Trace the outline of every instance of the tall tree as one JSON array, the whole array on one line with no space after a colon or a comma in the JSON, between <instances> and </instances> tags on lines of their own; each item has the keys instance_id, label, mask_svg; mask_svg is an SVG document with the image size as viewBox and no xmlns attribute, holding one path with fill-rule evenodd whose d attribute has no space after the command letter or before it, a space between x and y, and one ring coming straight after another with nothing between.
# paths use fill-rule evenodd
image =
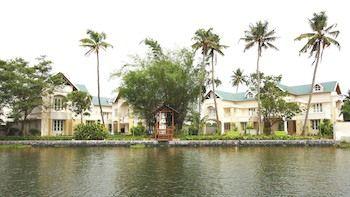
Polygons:
<instances>
[{"instance_id":1,"label":"tall tree","mask_svg":"<svg viewBox=\"0 0 350 197\"><path fill-rule=\"evenodd\" d=\"M25 127L30 113L36 108L44 108L48 107L42 99L52 93L55 87L62 84L62 78L58 75L51 75L51 61L47 60L43 57L38 58L38 63L32 66L22 58L10 60L5 64L0 64L0 96L5 103L11 110L10 116L17 122L21 122L21 131L24 136L27 133Z\"/></svg>"},{"instance_id":2,"label":"tall tree","mask_svg":"<svg viewBox=\"0 0 350 197\"><path fill-rule=\"evenodd\" d=\"M247 82L246 76L244 75L243 70L242 70L239 68L234 71L232 77L231 75L232 85L234 87L236 87L236 92L237 94L238 90L239 85L244 84L248 83Z\"/></svg>"},{"instance_id":3,"label":"tall tree","mask_svg":"<svg viewBox=\"0 0 350 197\"><path fill-rule=\"evenodd\" d=\"M217 104L215 90L216 84L215 86L216 78L215 80L214 60L215 58L215 63L216 65L217 54L224 56L223 49L227 48L228 46L223 45L220 43L220 39L219 35L212 33L211 39L212 45L210 45L209 51L209 55L211 59L211 73L212 89L214 96L214 107L215 105L216 120L217 128L220 132L221 130L220 121L219 121Z\"/></svg>"},{"instance_id":4,"label":"tall tree","mask_svg":"<svg viewBox=\"0 0 350 197\"><path fill-rule=\"evenodd\" d=\"M83 123L83 116L85 115L89 115L89 112L88 112L91 108L92 98L93 97L86 92L80 91L73 91L67 95L66 101L67 103L68 101L70 110L80 116L81 123Z\"/></svg>"},{"instance_id":5,"label":"tall tree","mask_svg":"<svg viewBox=\"0 0 350 197\"><path fill-rule=\"evenodd\" d=\"M110 47L114 47L113 46L105 41L106 39L106 34L103 32L100 33L92 30L87 30L87 33L88 37L80 40L81 46L87 48L88 50L85 54L85 55L89 55L93 53L97 54L96 55L97 65L97 77L98 95L98 99L101 117L102 122L104 125L104 120L100 96L100 76L99 72L100 72L99 54L101 49L105 50Z\"/></svg>"},{"instance_id":6,"label":"tall tree","mask_svg":"<svg viewBox=\"0 0 350 197\"><path fill-rule=\"evenodd\" d=\"M327 21L328 18L325 12L318 13L314 13L312 18L308 20L312 31L311 33L303 33L294 39L298 41L306 39L307 41L305 45L301 49L298 53L309 53L311 58L315 58L311 65L315 65L314 69L309 97L302 131L302 135L305 135L309 112L310 107L314 88L316 75L318 66L323 55L324 49L334 45L340 49L340 43L335 39L339 36L339 31L333 29L337 26L335 24L328 26Z\"/></svg>"},{"instance_id":7,"label":"tall tree","mask_svg":"<svg viewBox=\"0 0 350 197\"><path fill-rule=\"evenodd\" d=\"M285 97L289 94L286 92L281 90L278 86L282 78L281 76L266 76L262 75L261 102L261 110L264 122L264 133L270 135L272 130L272 126L276 123L280 122L282 120L289 119L293 117L300 112L299 105L294 102L286 102Z\"/></svg>"},{"instance_id":8,"label":"tall tree","mask_svg":"<svg viewBox=\"0 0 350 197\"><path fill-rule=\"evenodd\" d=\"M197 97L198 83L194 83L196 76L194 73L193 62L193 54L190 50L183 49L179 51L171 51L168 53L158 53L156 48L161 49L159 46L151 44L144 43L151 49L152 53L145 58L135 58L133 63L129 64L133 69L122 73L122 83L119 92L122 97L126 99L128 103L132 106L134 113L144 118L151 127L154 123L154 115L153 113L156 108L163 104L171 106L179 112L175 117L176 124L180 129L187 114L190 105L194 103Z\"/></svg>"},{"instance_id":9,"label":"tall tree","mask_svg":"<svg viewBox=\"0 0 350 197\"><path fill-rule=\"evenodd\" d=\"M244 37L239 40L242 40L246 42L246 44L244 50L245 51L252 48L252 47L256 45L257 47L257 56L256 71L258 79L257 80L257 88L256 86L257 91L258 113L258 134L260 133L261 129L261 111L260 90L260 85L261 87L260 78L260 74L258 74L260 71L259 64L260 58L262 55L262 50L265 49L265 50L271 48L277 50L279 49L271 42L274 42L277 38L275 35L275 30L269 30L268 26L268 22L264 21L266 22L259 21L254 25L250 25L248 30L243 33L245 33Z\"/></svg>"},{"instance_id":10,"label":"tall tree","mask_svg":"<svg viewBox=\"0 0 350 197\"><path fill-rule=\"evenodd\" d=\"M195 51L196 53L199 49L200 50L202 55L202 61L199 70L199 79L198 81L200 85L199 86L199 94L198 101L199 115L201 112L201 105L203 98L203 94L205 93L205 89L206 69L207 61L209 50L214 43L213 44L212 37L213 33L212 32L213 28L210 28L206 30L201 28L196 31L193 38L191 39L195 42L192 45L192 47Z\"/></svg>"}]
</instances>

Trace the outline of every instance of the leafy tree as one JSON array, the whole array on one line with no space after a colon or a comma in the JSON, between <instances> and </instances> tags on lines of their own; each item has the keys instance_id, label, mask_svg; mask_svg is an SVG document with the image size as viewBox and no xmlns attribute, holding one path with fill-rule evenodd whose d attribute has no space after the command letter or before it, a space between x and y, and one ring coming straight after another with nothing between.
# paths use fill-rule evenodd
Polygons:
<instances>
[{"instance_id":1,"label":"leafy tree","mask_svg":"<svg viewBox=\"0 0 350 197\"><path fill-rule=\"evenodd\" d=\"M11 109L11 116L16 122L21 121L21 130L23 135L26 135L25 126L27 122L29 114L36 108L43 107L47 107L42 98L51 94L55 87L62 84L62 78L58 75L51 75L51 61L48 60L43 56L37 59L38 63L31 67L24 59L19 58L11 60L4 64L0 65L0 96L3 103Z\"/></svg>"},{"instance_id":2,"label":"leafy tree","mask_svg":"<svg viewBox=\"0 0 350 197\"><path fill-rule=\"evenodd\" d=\"M305 135L309 112L311 104L313 90L314 84L315 86L315 81L317 70L319 63L322 58L324 50L325 49L333 45L334 45L340 49L340 45L338 41L335 40L339 34L339 31L333 29L337 26L335 24L328 26L327 22L328 18L324 11L319 13L314 13L313 18L309 19L309 23L311 28L313 32L311 33L303 33L294 39L298 41L306 39L307 41L305 45L301 49L298 53L309 53L310 57L314 58L313 64L315 64L309 96L305 117L302 133L302 135Z\"/></svg>"},{"instance_id":3,"label":"leafy tree","mask_svg":"<svg viewBox=\"0 0 350 197\"><path fill-rule=\"evenodd\" d=\"M258 128L258 133L260 133L261 125L261 111L260 107L261 103L260 96L260 75L258 74L260 71L259 64L260 58L262 55L262 50L265 49L271 48L277 50L278 50L277 47L272 44L277 38L275 35L275 30L269 30L268 26L268 22L264 22L260 21L255 24L256 25L251 25L249 26L249 30L245 31L245 36L239 40L242 40L246 42L246 43L244 51L245 51L252 48L253 46L257 45L257 51L258 49L257 58L257 65L256 69L257 77L257 85L256 87L257 91L258 111L258 115L259 119L258 124L259 130Z\"/></svg>"},{"instance_id":4,"label":"leafy tree","mask_svg":"<svg viewBox=\"0 0 350 197\"><path fill-rule=\"evenodd\" d=\"M134 112L144 118L150 126L154 124L154 116L153 111L158 107L163 104L171 106L180 113L175 115L175 120L180 129L181 127L190 105L195 101L198 96L197 76L193 67L193 53L187 49L183 49L178 51L171 51L167 53L156 53L158 56L154 56L156 49L154 44L150 45L145 42L145 43L153 52L145 58L135 58L133 63L131 64L133 68L125 72L121 75L122 79L122 83L119 89L120 94L132 107ZM157 46L158 50L162 48Z\"/></svg>"},{"instance_id":5,"label":"leafy tree","mask_svg":"<svg viewBox=\"0 0 350 197\"><path fill-rule=\"evenodd\" d=\"M350 91L349 89L348 94L344 100L343 102L343 106L341 108L341 114L343 115L343 119L346 121L350 121Z\"/></svg>"},{"instance_id":6,"label":"leafy tree","mask_svg":"<svg viewBox=\"0 0 350 197\"><path fill-rule=\"evenodd\" d=\"M203 130L207 121L207 116L203 117L201 117L199 113L193 110L188 114L188 116L186 118L187 121L191 122L191 125L189 127L189 134L197 134Z\"/></svg>"},{"instance_id":7,"label":"leafy tree","mask_svg":"<svg viewBox=\"0 0 350 197\"><path fill-rule=\"evenodd\" d=\"M239 85L244 84L248 83L247 82L246 76L243 74L243 70L242 70L239 68L234 71L232 77L231 75L232 82L232 86L236 86L236 92L237 94L238 90Z\"/></svg>"},{"instance_id":8,"label":"leafy tree","mask_svg":"<svg viewBox=\"0 0 350 197\"><path fill-rule=\"evenodd\" d=\"M105 50L110 47L114 47L112 45L106 42L105 43L106 38L106 34L103 32L99 33L95 31L91 30L87 30L87 33L88 37L86 38L81 39L80 42L82 47L88 48L88 51L84 54L87 55L91 55L89 54L94 53L96 54L97 64L97 77L98 95L98 99L100 111L102 122L104 125L104 119L103 114L100 97L100 76L99 71L100 73L99 64L99 54L101 49Z\"/></svg>"},{"instance_id":9,"label":"leafy tree","mask_svg":"<svg viewBox=\"0 0 350 197\"><path fill-rule=\"evenodd\" d=\"M71 111L72 111L78 115L80 115L81 123L83 123L83 116L85 115L89 115L89 112L87 111L91 110L92 96L87 93L88 92L78 91L73 91L67 95L66 102L69 102L69 106Z\"/></svg>"},{"instance_id":10,"label":"leafy tree","mask_svg":"<svg viewBox=\"0 0 350 197\"><path fill-rule=\"evenodd\" d=\"M296 115L300 110L298 103L287 102L285 99L288 93L280 89L278 86L281 80L281 76L262 76L261 101L261 112L263 117L264 123L264 134L271 134L272 126L276 123L284 119L289 119Z\"/></svg>"},{"instance_id":11,"label":"leafy tree","mask_svg":"<svg viewBox=\"0 0 350 197\"><path fill-rule=\"evenodd\" d=\"M215 84L216 80L215 80L214 60L215 58L215 63L216 65L216 60L217 54L224 55L223 50L224 49L228 47L226 46L221 44L219 35L212 33L211 39L212 45L209 46L209 55L211 59L211 72L212 90L215 95ZM217 105L216 96L214 96L214 103L216 116L217 130L220 131L221 129L221 128L218 115L218 110Z\"/></svg>"}]
</instances>

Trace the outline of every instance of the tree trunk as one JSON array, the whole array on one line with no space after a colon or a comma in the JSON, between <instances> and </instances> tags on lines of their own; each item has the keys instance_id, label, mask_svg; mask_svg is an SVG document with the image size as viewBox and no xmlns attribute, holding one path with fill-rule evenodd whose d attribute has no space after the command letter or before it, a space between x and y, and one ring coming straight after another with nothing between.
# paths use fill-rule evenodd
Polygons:
<instances>
[{"instance_id":1,"label":"tree trunk","mask_svg":"<svg viewBox=\"0 0 350 197\"><path fill-rule=\"evenodd\" d=\"M313 75L312 81L311 88L308 101L306 113L303 126L302 133L303 137L306 133L306 128L308 120L309 112L312 98L314 85L315 85L315 79L319 62L320 54L320 44L322 43L319 43L316 56L316 61L314 70Z\"/></svg>"},{"instance_id":2,"label":"tree trunk","mask_svg":"<svg viewBox=\"0 0 350 197\"><path fill-rule=\"evenodd\" d=\"M237 85L236 89L236 93L238 93L238 91L239 85Z\"/></svg>"},{"instance_id":3,"label":"tree trunk","mask_svg":"<svg viewBox=\"0 0 350 197\"><path fill-rule=\"evenodd\" d=\"M26 136L25 125L25 124L27 120L27 115L28 117L27 113L25 113L21 124L21 131L23 136Z\"/></svg>"},{"instance_id":4,"label":"tree trunk","mask_svg":"<svg viewBox=\"0 0 350 197\"><path fill-rule=\"evenodd\" d=\"M97 78L98 94L98 100L100 111L102 123L104 126L104 120L102 108L101 104L100 95L100 82L99 67L99 53L97 50L96 54L97 60Z\"/></svg>"},{"instance_id":5,"label":"tree trunk","mask_svg":"<svg viewBox=\"0 0 350 197\"><path fill-rule=\"evenodd\" d=\"M258 46L258 50L257 65L256 69L257 77L257 95L258 111L258 129L257 134L259 135L261 132L261 114L260 97L260 77L259 64L261 53L261 47L259 42Z\"/></svg>"},{"instance_id":6,"label":"tree trunk","mask_svg":"<svg viewBox=\"0 0 350 197\"><path fill-rule=\"evenodd\" d=\"M199 89L198 106L198 111L200 118L201 116L201 110L202 96L203 98L202 91L202 87L204 83L205 69L205 60L206 56L207 55L203 54L202 64L200 70L200 77L199 75L200 79L199 78L200 82ZM203 131L198 131L201 132ZM199 125L198 126L199 128Z\"/></svg>"},{"instance_id":7,"label":"tree trunk","mask_svg":"<svg viewBox=\"0 0 350 197\"><path fill-rule=\"evenodd\" d=\"M212 56L212 62L211 60L212 68L212 77L211 75L212 82L212 86L214 101L215 110L216 118L217 129L219 132L220 134L221 132L221 126L219 121L218 112L217 104L216 100L215 87L214 72L214 53Z\"/></svg>"},{"instance_id":8,"label":"tree trunk","mask_svg":"<svg viewBox=\"0 0 350 197\"><path fill-rule=\"evenodd\" d=\"M83 113L81 113L81 118L80 116L81 120L81 125L83 122Z\"/></svg>"},{"instance_id":9,"label":"tree trunk","mask_svg":"<svg viewBox=\"0 0 350 197\"><path fill-rule=\"evenodd\" d=\"M24 126L25 124L25 120L23 119L21 124L21 128L22 136L25 136Z\"/></svg>"}]
</instances>

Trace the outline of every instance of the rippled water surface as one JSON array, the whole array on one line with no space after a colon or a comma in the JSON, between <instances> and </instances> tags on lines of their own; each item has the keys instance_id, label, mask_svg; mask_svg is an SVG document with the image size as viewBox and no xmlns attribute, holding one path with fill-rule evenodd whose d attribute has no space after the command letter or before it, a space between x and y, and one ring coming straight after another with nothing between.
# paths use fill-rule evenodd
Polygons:
<instances>
[{"instance_id":1,"label":"rippled water surface","mask_svg":"<svg viewBox=\"0 0 350 197\"><path fill-rule=\"evenodd\" d=\"M241 148L142 148L138 149L126 148L52 148L0 149L0 196L350 196L350 150L330 148L289 148L285 147Z\"/></svg>"}]
</instances>

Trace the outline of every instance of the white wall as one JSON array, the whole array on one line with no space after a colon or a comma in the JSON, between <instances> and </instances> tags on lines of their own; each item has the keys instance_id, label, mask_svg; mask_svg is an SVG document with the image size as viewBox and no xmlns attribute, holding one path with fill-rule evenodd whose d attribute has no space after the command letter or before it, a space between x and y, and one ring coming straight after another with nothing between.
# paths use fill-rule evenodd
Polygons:
<instances>
[{"instance_id":1,"label":"white wall","mask_svg":"<svg viewBox=\"0 0 350 197\"><path fill-rule=\"evenodd\" d=\"M350 122L336 122L334 125L334 139L336 140L350 142Z\"/></svg>"}]
</instances>

